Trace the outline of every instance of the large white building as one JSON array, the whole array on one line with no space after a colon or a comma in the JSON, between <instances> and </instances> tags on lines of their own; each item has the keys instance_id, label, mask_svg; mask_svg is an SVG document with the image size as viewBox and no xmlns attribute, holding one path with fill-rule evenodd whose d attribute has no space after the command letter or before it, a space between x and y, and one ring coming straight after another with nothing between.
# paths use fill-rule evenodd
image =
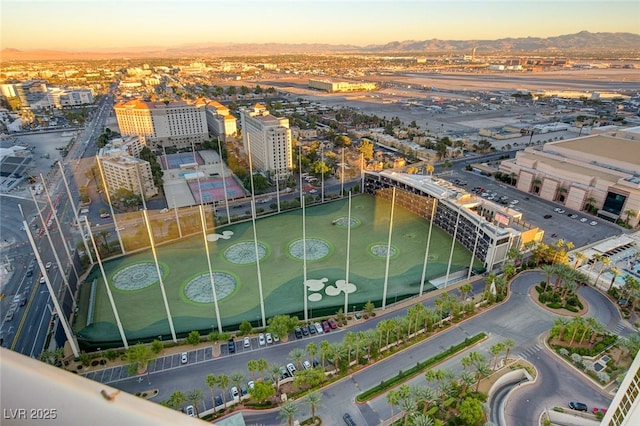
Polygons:
<instances>
[{"instance_id":1,"label":"large white building","mask_svg":"<svg viewBox=\"0 0 640 426\"><path fill-rule=\"evenodd\" d=\"M254 171L268 172L271 176L283 179L290 175L292 166L292 142L288 119L275 117L268 112L264 106L256 104L253 110L241 110L241 120L243 140L243 146L246 153L250 153Z\"/></svg>"},{"instance_id":2,"label":"large white building","mask_svg":"<svg viewBox=\"0 0 640 426\"><path fill-rule=\"evenodd\" d=\"M375 83L363 82L333 81L329 80L323 80L309 79L309 87L320 90L330 92L343 92L366 91L376 90L377 86Z\"/></svg>"},{"instance_id":3,"label":"large white building","mask_svg":"<svg viewBox=\"0 0 640 426\"><path fill-rule=\"evenodd\" d=\"M137 135L144 138L148 146L153 149L160 147L174 147L178 149L189 148L193 144L200 144L208 139L207 123L204 102L198 102L191 104L183 102L175 102L166 104L162 102L145 102L137 100L126 102L121 102L115 105L114 109L121 134L125 136L130 135Z\"/></svg>"},{"instance_id":4,"label":"large white building","mask_svg":"<svg viewBox=\"0 0 640 426\"><path fill-rule=\"evenodd\" d=\"M600 218L613 222L623 222L634 228L640 221L640 127L617 129L603 134L596 131L592 135L548 143L541 147L530 147L516 153L515 159L502 161L499 171L511 175L517 181L516 188L534 194L544 199L556 202L575 210L591 210Z\"/></svg>"},{"instance_id":5,"label":"large white building","mask_svg":"<svg viewBox=\"0 0 640 426\"><path fill-rule=\"evenodd\" d=\"M69 89L51 88L47 93L50 105L57 108L61 108L91 104L94 102L94 97L91 89Z\"/></svg>"},{"instance_id":6,"label":"large white building","mask_svg":"<svg viewBox=\"0 0 640 426\"><path fill-rule=\"evenodd\" d=\"M154 183L150 163L136 157L144 145L140 138L134 136L124 139L116 139L99 150L98 154L105 180L110 194L113 194L121 188L127 189L135 194L140 194L143 190L145 199L154 196L158 194L158 190Z\"/></svg>"}]
</instances>

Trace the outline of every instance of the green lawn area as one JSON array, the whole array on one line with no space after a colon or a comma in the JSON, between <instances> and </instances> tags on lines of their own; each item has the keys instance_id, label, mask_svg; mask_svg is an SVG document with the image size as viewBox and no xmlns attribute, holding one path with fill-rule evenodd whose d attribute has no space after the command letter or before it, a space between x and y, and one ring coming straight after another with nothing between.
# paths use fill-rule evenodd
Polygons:
<instances>
[{"instance_id":1,"label":"green lawn area","mask_svg":"<svg viewBox=\"0 0 640 426\"><path fill-rule=\"evenodd\" d=\"M277 314L288 313L303 315L302 209L258 219L256 223L256 230L261 252L260 268L267 318ZM345 303L340 280L344 280L346 267L348 199L306 208L306 241L307 263L307 279L318 280L308 291L310 317L333 313ZM232 327L245 319L256 323L260 316L258 278L252 225L249 221L219 228L208 233L224 236L208 243L223 326ZM177 333L217 328L203 238L202 234L158 247L157 252L170 309ZM169 334L169 326L151 250L106 261L104 267L127 338L133 340ZM382 299L389 225L390 203L367 195L352 198L352 218L349 278L353 292L349 294L350 310L371 300L379 304ZM429 223L396 205L394 218L387 298L388 302L418 293ZM96 342L117 341L119 336L100 271L97 264L81 288L80 300L88 300L87 293L94 278L97 283L93 323L86 327L86 320L76 322L74 327L81 339ZM434 225L426 279L444 275L452 241L451 237ZM471 259L470 252L457 243L452 262L452 272L467 267ZM86 318L86 302L80 308L79 318ZM189 282L201 276L199 283ZM425 290L434 289L427 282Z\"/></svg>"}]
</instances>

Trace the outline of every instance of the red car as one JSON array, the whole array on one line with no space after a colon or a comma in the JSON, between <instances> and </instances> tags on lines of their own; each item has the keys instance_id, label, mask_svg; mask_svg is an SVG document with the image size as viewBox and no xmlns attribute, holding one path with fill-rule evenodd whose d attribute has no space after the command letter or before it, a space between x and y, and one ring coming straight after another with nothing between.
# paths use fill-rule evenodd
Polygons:
<instances>
[{"instance_id":1,"label":"red car","mask_svg":"<svg viewBox=\"0 0 640 426\"><path fill-rule=\"evenodd\" d=\"M325 333L330 332L331 328L328 322L326 321L322 321L322 326Z\"/></svg>"},{"instance_id":2,"label":"red car","mask_svg":"<svg viewBox=\"0 0 640 426\"><path fill-rule=\"evenodd\" d=\"M335 329L337 328L337 324L333 319L329 319L328 322L328 323L331 328L331 329Z\"/></svg>"}]
</instances>

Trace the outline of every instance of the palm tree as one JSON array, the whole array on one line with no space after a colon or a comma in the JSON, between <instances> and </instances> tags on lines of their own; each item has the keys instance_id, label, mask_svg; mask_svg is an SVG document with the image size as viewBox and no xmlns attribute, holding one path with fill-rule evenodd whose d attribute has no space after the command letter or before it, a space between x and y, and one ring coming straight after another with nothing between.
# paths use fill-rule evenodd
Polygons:
<instances>
[{"instance_id":1,"label":"palm tree","mask_svg":"<svg viewBox=\"0 0 640 426\"><path fill-rule=\"evenodd\" d=\"M612 288L615 281L617 277L621 275L622 273L618 268L614 267L612 267L609 271L609 272L612 276L607 292L609 292Z\"/></svg>"},{"instance_id":2,"label":"palm tree","mask_svg":"<svg viewBox=\"0 0 640 426\"><path fill-rule=\"evenodd\" d=\"M217 382L222 391L223 400L223 404L226 409L226 390L229 386L230 382L230 380L228 376L224 374L221 374L217 376Z\"/></svg>"},{"instance_id":3,"label":"palm tree","mask_svg":"<svg viewBox=\"0 0 640 426\"><path fill-rule=\"evenodd\" d=\"M301 369L302 363L304 359L305 355L305 351L301 348L295 348L289 352L289 358L292 362L296 364L298 369Z\"/></svg>"},{"instance_id":4,"label":"palm tree","mask_svg":"<svg viewBox=\"0 0 640 426\"><path fill-rule=\"evenodd\" d=\"M422 413L425 414L430 404L434 402L436 398L435 391L431 387L425 386L416 386L413 390L413 392L418 401L423 401L423 408Z\"/></svg>"},{"instance_id":5,"label":"palm tree","mask_svg":"<svg viewBox=\"0 0 640 426\"><path fill-rule=\"evenodd\" d=\"M505 363L509 358L510 352L513 347L515 347L516 343L512 338L508 338L503 341L504 348L506 352L504 359Z\"/></svg>"},{"instance_id":6,"label":"palm tree","mask_svg":"<svg viewBox=\"0 0 640 426\"><path fill-rule=\"evenodd\" d=\"M215 406L215 387L218 382L217 381L217 377L213 374L208 374L205 378L205 382L210 389L211 393L212 401L214 408Z\"/></svg>"},{"instance_id":7,"label":"palm tree","mask_svg":"<svg viewBox=\"0 0 640 426\"><path fill-rule=\"evenodd\" d=\"M478 392L480 382L482 378L486 377L491 374L491 370L488 365L484 362L479 364L476 367L476 380L477 380L475 392Z\"/></svg>"},{"instance_id":8,"label":"palm tree","mask_svg":"<svg viewBox=\"0 0 640 426\"><path fill-rule=\"evenodd\" d=\"M343 345L346 347L347 351L348 364L350 367L351 361L351 355L352 349L356 344L356 336L354 332L350 331L345 334L345 335L343 339Z\"/></svg>"},{"instance_id":9,"label":"palm tree","mask_svg":"<svg viewBox=\"0 0 640 426\"><path fill-rule=\"evenodd\" d=\"M464 371L459 375L459 380L462 386L461 395L466 391L466 389L473 385L476 381L475 375L470 371Z\"/></svg>"},{"instance_id":10,"label":"palm tree","mask_svg":"<svg viewBox=\"0 0 640 426\"><path fill-rule=\"evenodd\" d=\"M459 291L461 295L461 298L462 302L466 301L468 294L472 291L473 287L469 284L462 284L464 285L460 286Z\"/></svg>"},{"instance_id":11,"label":"palm tree","mask_svg":"<svg viewBox=\"0 0 640 426\"><path fill-rule=\"evenodd\" d=\"M573 266L576 270L578 267L579 262L581 266L582 262L583 261L587 259L587 257L583 252L577 251L579 252L574 253L575 261Z\"/></svg>"},{"instance_id":12,"label":"palm tree","mask_svg":"<svg viewBox=\"0 0 640 426\"><path fill-rule=\"evenodd\" d=\"M194 407L196 415L196 417L199 417L199 413L198 406L199 401L203 400L203 393L202 389L199 388L195 388L187 393L186 397L191 403Z\"/></svg>"},{"instance_id":13,"label":"palm tree","mask_svg":"<svg viewBox=\"0 0 640 426\"><path fill-rule=\"evenodd\" d=\"M602 273L606 270L611 263L611 259L606 256L602 258L602 259L598 274L594 282L594 286L598 287L598 282Z\"/></svg>"},{"instance_id":14,"label":"palm tree","mask_svg":"<svg viewBox=\"0 0 640 426\"><path fill-rule=\"evenodd\" d=\"M404 426L408 425L409 418L416 412L417 406L415 399L414 399L409 396L401 399L399 403L400 409L404 414Z\"/></svg>"},{"instance_id":15,"label":"palm tree","mask_svg":"<svg viewBox=\"0 0 640 426\"><path fill-rule=\"evenodd\" d=\"M269 371L275 383L275 387L277 391L279 388L279 380L281 372L280 366L279 365L274 363L269 366Z\"/></svg>"},{"instance_id":16,"label":"palm tree","mask_svg":"<svg viewBox=\"0 0 640 426\"><path fill-rule=\"evenodd\" d=\"M255 380L255 374L258 370L259 368L258 361L253 359L247 362L247 368L251 375L252 380Z\"/></svg>"},{"instance_id":17,"label":"palm tree","mask_svg":"<svg viewBox=\"0 0 640 426\"><path fill-rule=\"evenodd\" d=\"M390 405L391 409L391 417L393 417L394 406L398 405L399 402L399 398L398 391L394 390L390 390L392 391L387 392L386 397L387 403Z\"/></svg>"},{"instance_id":18,"label":"palm tree","mask_svg":"<svg viewBox=\"0 0 640 426\"><path fill-rule=\"evenodd\" d=\"M261 358L257 360L258 366L258 370L263 378L264 378L264 372L268 370L269 368L268 362L263 358Z\"/></svg>"},{"instance_id":19,"label":"palm tree","mask_svg":"<svg viewBox=\"0 0 640 426\"><path fill-rule=\"evenodd\" d=\"M587 335L588 334L593 333L597 323L596 319L592 317L588 317L585 322L585 326L583 332L579 341L579 344L582 344Z\"/></svg>"},{"instance_id":20,"label":"palm tree","mask_svg":"<svg viewBox=\"0 0 640 426\"><path fill-rule=\"evenodd\" d=\"M586 202L585 209L586 210L591 210L593 207L596 201L597 200L593 197L588 197L585 201Z\"/></svg>"},{"instance_id":21,"label":"palm tree","mask_svg":"<svg viewBox=\"0 0 640 426\"><path fill-rule=\"evenodd\" d=\"M585 320L581 317L575 317L571 320L570 325L572 328L572 335L569 343L569 347L571 347L572 346L578 331L585 325Z\"/></svg>"},{"instance_id":22,"label":"palm tree","mask_svg":"<svg viewBox=\"0 0 640 426\"><path fill-rule=\"evenodd\" d=\"M169 399L169 405L174 408L176 409L180 408L180 407L187 399L184 393L180 391L176 391L174 392L173 392Z\"/></svg>"},{"instance_id":23,"label":"palm tree","mask_svg":"<svg viewBox=\"0 0 640 426\"><path fill-rule=\"evenodd\" d=\"M279 417L287 420L288 426L292 426L293 422L293 419L297 412L298 408L296 404L293 400L287 400L280 408Z\"/></svg>"},{"instance_id":24,"label":"palm tree","mask_svg":"<svg viewBox=\"0 0 640 426\"><path fill-rule=\"evenodd\" d=\"M236 371L230 375L230 380L238 389L239 392L241 387L242 383L246 380L245 376L242 372Z\"/></svg>"},{"instance_id":25,"label":"palm tree","mask_svg":"<svg viewBox=\"0 0 640 426\"><path fill-rule=\"evenodd\" d=\"M304 402L310 407L312 415L312 420L313 418L315 422L315 412L316 408L320 405L322 398L322 394L318 392L312 392L308 394L307 394L305 398L304 397Z\"/></svg>"},{"instance_id":26,"label":"palm tree","mask_svg":"<svg viewBox=\"0 0 640 426\"><path fill-rule=\"evenodd\" d=\"M544 265L540 267L542 271L546 276L545 289L544 287L545 292L549 286L550 280L552 275L555 274L556 270L553 265Z\"/></svg>"},{"instance_id":27,"label":"palm tree","mask_svg":"<svg viewBox=\"0 0 640 426\"><path fill-rule=\"evenodd\" d=\"M493 365L493 370L497 369L497 359L499 355L504 349L504 344L501 342L495 344L490 347L490 351L494 358L492 363Z\"/></svg>"},{"instance_id":28,"label":"palm tree","mask_svg":"<svg viewBox=\"0 0 640 426\"><path fill-rule=\"evenodd\" d=\"M321 360L323 368L325 367L325 362L328 355L331 349L331 346L329 342L325 340L323 340L320 345L320 350Z\"/></svg>"},{"instance_id":29,"label":"palm tree","mask_svg":"<svg viewBox=\"0 0 640 426\"><path fill-rule=\"evenodd\" d=\"M318 347L316 343L312 342L308 344L307 345L305 350L310 359L313 360L317 354L318 352Z\"/></svg>"}]
</instances>

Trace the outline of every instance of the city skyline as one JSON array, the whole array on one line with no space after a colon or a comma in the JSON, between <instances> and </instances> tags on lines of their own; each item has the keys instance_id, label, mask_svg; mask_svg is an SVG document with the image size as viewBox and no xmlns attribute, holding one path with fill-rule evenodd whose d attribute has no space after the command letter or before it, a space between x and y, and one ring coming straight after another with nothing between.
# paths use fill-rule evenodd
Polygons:
<instances>
[{"instance_id":1,"label":"city skyline","mask_svg":"<svg viewBox=\"0 0 640 426\"><path fill-rule=\"evenodd\" d=\"M83 1L3 1L2 47L29 50L42 49L76 51L134 49L220 43L305 43L340 44L362 46L409 40L491 40L510 37L550 37L583 31L598 32L638 32L637 20L640 15L640 3L628 0L588 1L565 0L560 2L523 0L507 1L468 0L462 1L423 0L397 2L354 0L342 2L331 0L317 0L298 2L289 0L273 1L206 2L201 0L153 2L146 0L127 2L108 2L101 0ZM16 18L28 16L28 20Z\"/></svg>"}]
</instances>

